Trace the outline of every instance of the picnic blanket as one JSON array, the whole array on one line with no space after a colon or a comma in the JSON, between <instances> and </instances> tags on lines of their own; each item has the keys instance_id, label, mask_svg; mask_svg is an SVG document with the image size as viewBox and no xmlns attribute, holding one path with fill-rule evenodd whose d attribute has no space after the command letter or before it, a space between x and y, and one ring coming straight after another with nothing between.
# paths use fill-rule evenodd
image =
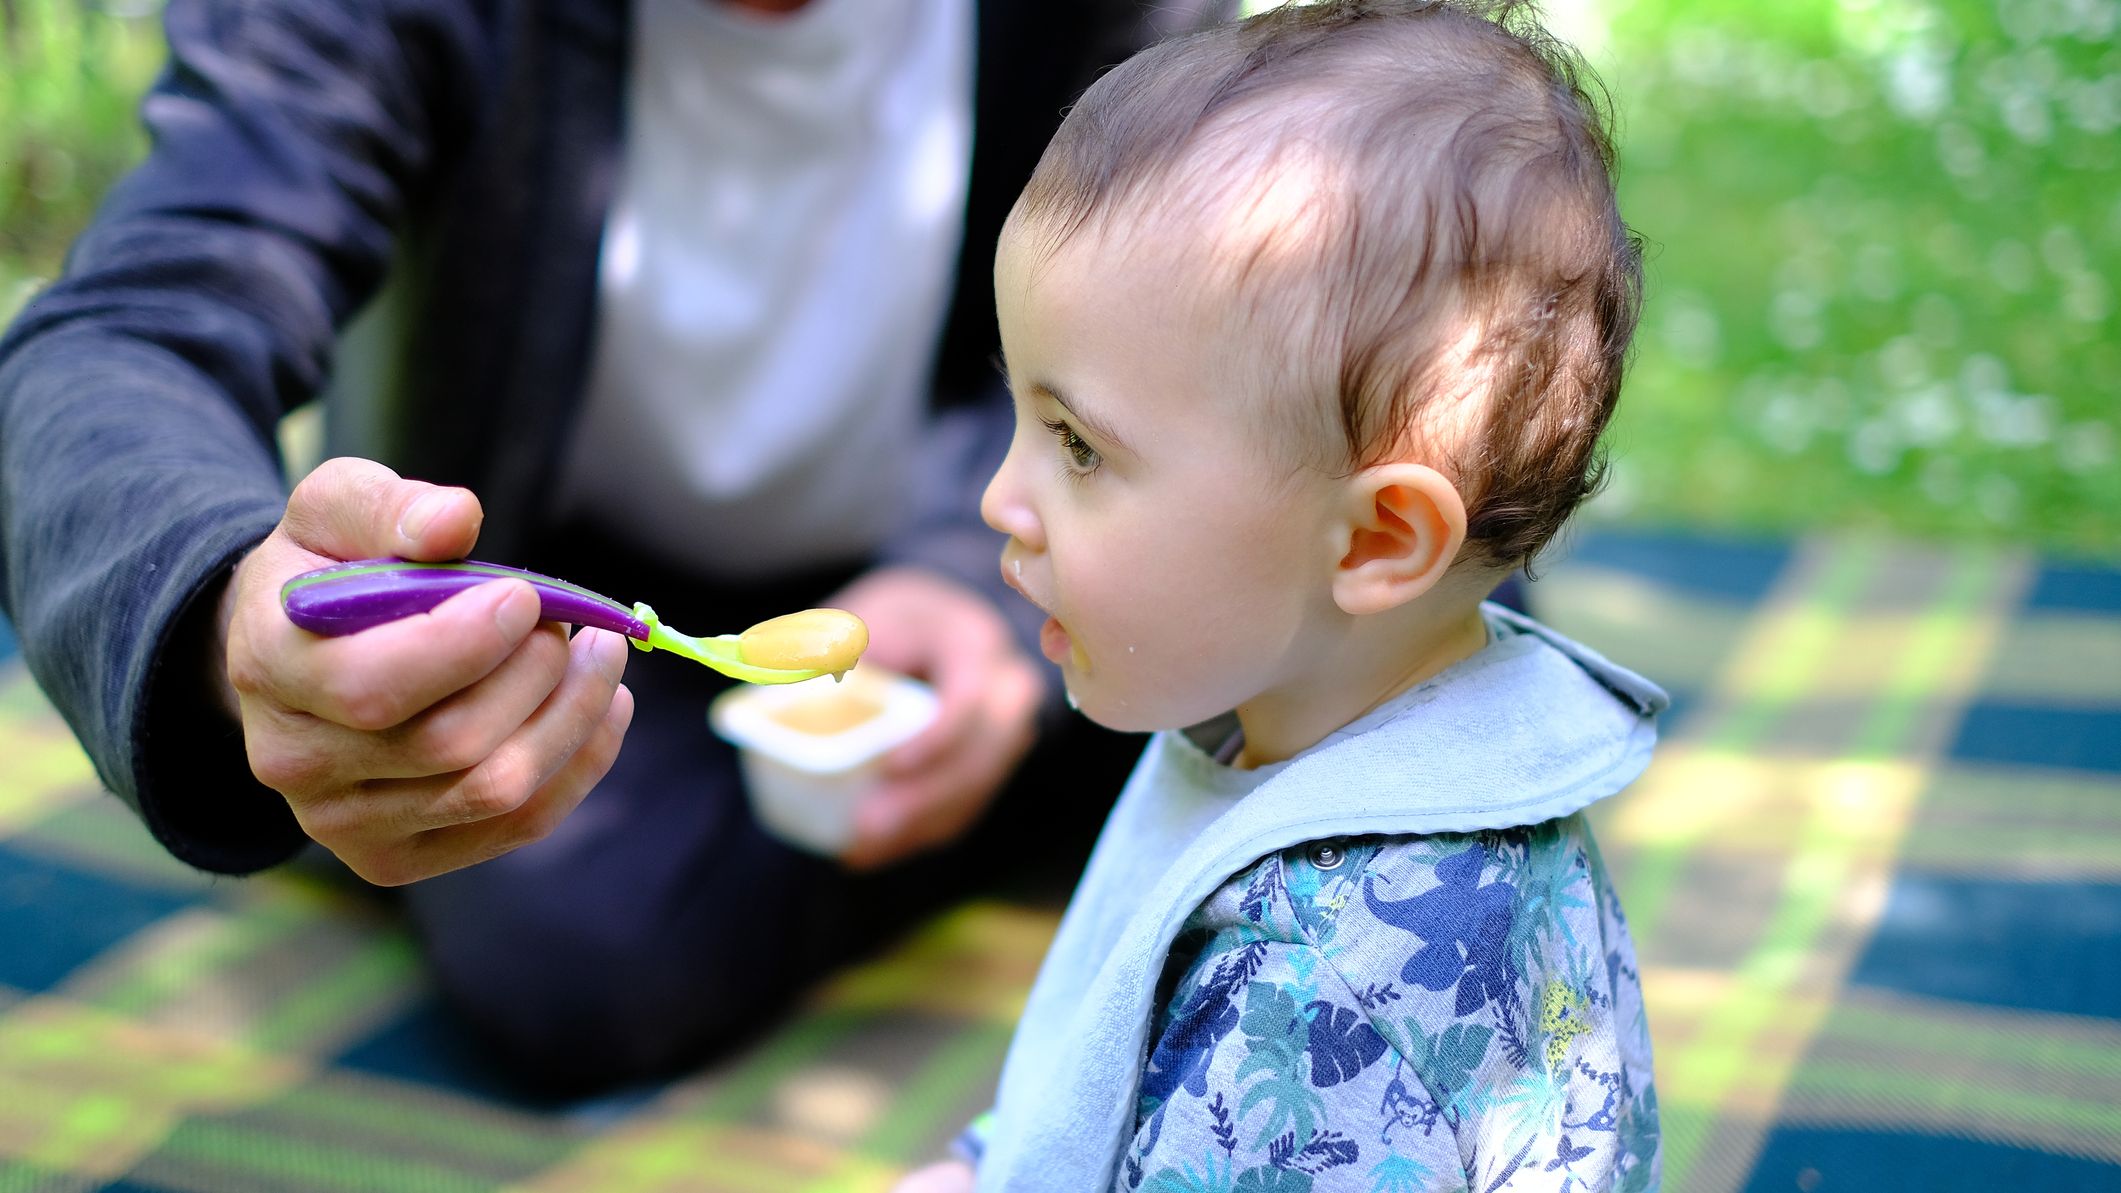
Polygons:
<instances>
[{"instance_id":1,"label":"picnic blanket","mask_svg":"<svg viewBox=\"0 0 2121 1193\"><path fill-rule=\"evenodd\" d=\"M1595 816L1635 928L1657 1054L1668 1190L2121 1189L2121 569L2064 565L1988 548L1952 550L1850 536L1778 544L1605 530L1587 535L1531 589L1537 614L1669 687L1677 699L1660 756L1645 779ZM572 1105L535 1104L501 1082L437 1005L390 905L298 865L248 880L208 879L169 861L94 777L15 659L0 660L0 1193L408 1193L884 1190L904 1167L929 1159L985 1099L1058 908L989 902L954 908L875 961L826 980L792 1019L743 1054L684 1080Z\"/></svg>"}]
</instances>

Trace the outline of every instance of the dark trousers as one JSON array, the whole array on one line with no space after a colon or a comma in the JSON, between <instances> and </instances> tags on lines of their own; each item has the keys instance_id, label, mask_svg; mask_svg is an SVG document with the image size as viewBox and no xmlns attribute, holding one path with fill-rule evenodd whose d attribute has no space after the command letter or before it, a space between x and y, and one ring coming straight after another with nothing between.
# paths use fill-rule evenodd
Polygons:
<instances>
[{"instance_id":1,"label":"dark trousers","mask_svg":"<svg viewBox=\"0 0 2121 1193\"><path fill-rule=\"evenodd\" d=\"M657 653L633 655L626 674L637 708L621 754L608 776L549 838L492 861L408 887L403 900L446 998L528 1088L561 1096L679 1072L760 1034L828 970L873 952L924 917L970 895L989 894L1057 901L1065 898L1144 738L1107 732L1076 716L1045 736L975 829L950 847L874 874L858 875L767 836L750 813L731 748L707 729L706 704L730 681L689 661ZM818 575L762 589L716 590L612 552L583 550L577 535L525 562L626 601L646 599L673 627L694 634L733 632L770 616L817 604L848 576Z\"/></svg>"}]
</instances>

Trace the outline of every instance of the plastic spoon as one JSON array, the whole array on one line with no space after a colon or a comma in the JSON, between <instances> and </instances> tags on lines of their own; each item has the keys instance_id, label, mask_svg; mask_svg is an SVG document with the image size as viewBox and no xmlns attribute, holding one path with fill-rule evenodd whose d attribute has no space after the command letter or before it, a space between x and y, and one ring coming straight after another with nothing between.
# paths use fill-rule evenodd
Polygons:
<instances>
[{"instance_id":1,"label":"plastic spoon","mask_svg":"<svg viewBox=\"0 0 2121 1193\"><path fill-rule=\"evenodd\" d=\"M525 570L472 560L432 563L385 558L348 562L304 573L283 584L280 601L289 619L300 628L323 636L343 636L429 610L456 593L498 579L519 579L530 583L541 599L541 619L606 629L627 636L639 650L660 649L686 657L734 678L756 684L786 684L832 674L836 677L853 667L867 645L867 628L854 614L832 609L814 609L770 619L739 634L696 638L665 627L645 602L629 608L586 588Z\"/></svg>"}]
</instances>

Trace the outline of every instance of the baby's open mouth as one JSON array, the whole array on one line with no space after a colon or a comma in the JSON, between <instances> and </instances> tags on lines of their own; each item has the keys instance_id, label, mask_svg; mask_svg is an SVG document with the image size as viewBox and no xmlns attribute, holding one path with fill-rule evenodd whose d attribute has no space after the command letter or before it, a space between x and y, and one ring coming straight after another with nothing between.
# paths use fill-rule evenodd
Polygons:
<instances>
[{"instance_id":1,"label":"baby's open mouth","mask_svg":"<svg viewBox=\"0 0 2121 1193\"><path fill-rule=\"evenodd\" d=\"M1051 662L1062 665L1071 658L1072 640L1067 630L1052 614L1045 604L1029 592L1021 578L1021 560L1005 558L1001 561L1001 571L1005 584L1037 608L1049 614L1040 629L1039 638L1041 653Z\"/></svg>"},{"instance_id":2,"label":"baby's open mouth","mask_svg":"<svg viewBox=\"0 0 2121 1193\"><path fill-rule=\"evenodd\" d=\"M1049 616L1040 628L1040 645L1042 654L1052 663L1061 664L1069 661L1071 650L1071 639L1067 631L1056 618Z\"/></svg>"},{"instance_id":3,"label":"baby's open mouth","mask_svg":"<svg viewBox=\"0 0 2121 1193\"><path fill-rule=\"evenodd\" d=\"M1000 562L1000 572L1005 584L1029 602L1043 611L1050 613L1045 604L1034 596L1022 582L1022 560L1009 558L1005 555Z\"/></svg>"}]
</instances>

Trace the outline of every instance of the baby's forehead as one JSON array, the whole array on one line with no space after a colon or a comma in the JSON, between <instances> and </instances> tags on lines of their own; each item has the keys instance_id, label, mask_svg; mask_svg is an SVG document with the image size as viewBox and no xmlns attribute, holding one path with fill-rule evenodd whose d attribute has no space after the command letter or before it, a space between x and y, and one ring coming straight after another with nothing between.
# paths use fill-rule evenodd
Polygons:
<instances>
[{"instance_id":1,"label":"baby's forehead","mask_svg":"<svg viewBox=\"0 0 2121 1193\"><path fill-rule=\"evenodd\" d=\"M1162 333L1210 340L1222 376L1213 388L1221 414L1244 413L1279 450L1275 454L1331 469L1344 465L1358 429L1346 424L1342 388L1348 364L1349 315L1376 297L1353 293L1358 277L1348 258L1352 232L1392 217L1350 193L1357 182L1334 155L1296 132L1277 136L1235 137L1175 163L1159 185L1137 187L1113 200L1063 240L1047 235L1045 249L1128 263L1134 276L1157 288ZM1484 388L1486 322L1441 286L1413 309L1395 349L1431 355L1442 380L1417 425L1405 426L1406 450L1425 455L1446 451L1474 436L1483 411L1473 395Z\"/></svg>"},{"instance_id":2,"label":"baby's forehead","mask_svg":"<svg viewBox=\"0 0 2121 1193\"><path fill-rule=\"evenodd\" d=\"M1155 344L1160 355L1190 363L1193 382L1168 397L1184 396L1189 414L1257 439L1261 457L1283 471L1298 462L1335 467L1344 453L1333 361L1318 332L1317 307L1277 288L1263 289L1241 277L1245 258L1255 256L1263 241L1241 220L1218 227L1166 211L1103 229L1086 227L1050 252L1072 257L1066 268L1092 290L1109 287L1105 297L1123 305L1129 319L1114 335Z\"/></svg>"},{"instance_id":3,"label":"baby's forehead","mask_svg":"<svg viewBox=\"0 0 2121 1193\"><path fill-rule=\"evenodd\" d=\"M1348 164L1322 145L1294 130L1286 113L1280 119L1228 119L1197 137L1174 159L1112 199L1099 222L1104 235L1125 242L1130 251L1162 251L1167 263L1234 276L1228 280L1244 281L1266 270L1315 267L1335 228L1342 224L1352 201Z\"/></svg>"},{"instance_id":4,"label":"baby's forehead","mask_svg":"<svg viewBox=\"0 0 2121 1193\"><path fill-rule=\"evenodd\" d=\"M1078 220L1020 211L1010 222L1001 247L1002 266L1031 281L1058 262L1111 287L1137 286L1154 294L1160 322L1206 334L1256 335L1263 319L1287 331L1293 321L1310 319L1331 282L1329 264L1341 200L1332 162L1299 146L1225 154L1191 155L1160 179L1113 195Z\"/></svg>"}]
</instances>

